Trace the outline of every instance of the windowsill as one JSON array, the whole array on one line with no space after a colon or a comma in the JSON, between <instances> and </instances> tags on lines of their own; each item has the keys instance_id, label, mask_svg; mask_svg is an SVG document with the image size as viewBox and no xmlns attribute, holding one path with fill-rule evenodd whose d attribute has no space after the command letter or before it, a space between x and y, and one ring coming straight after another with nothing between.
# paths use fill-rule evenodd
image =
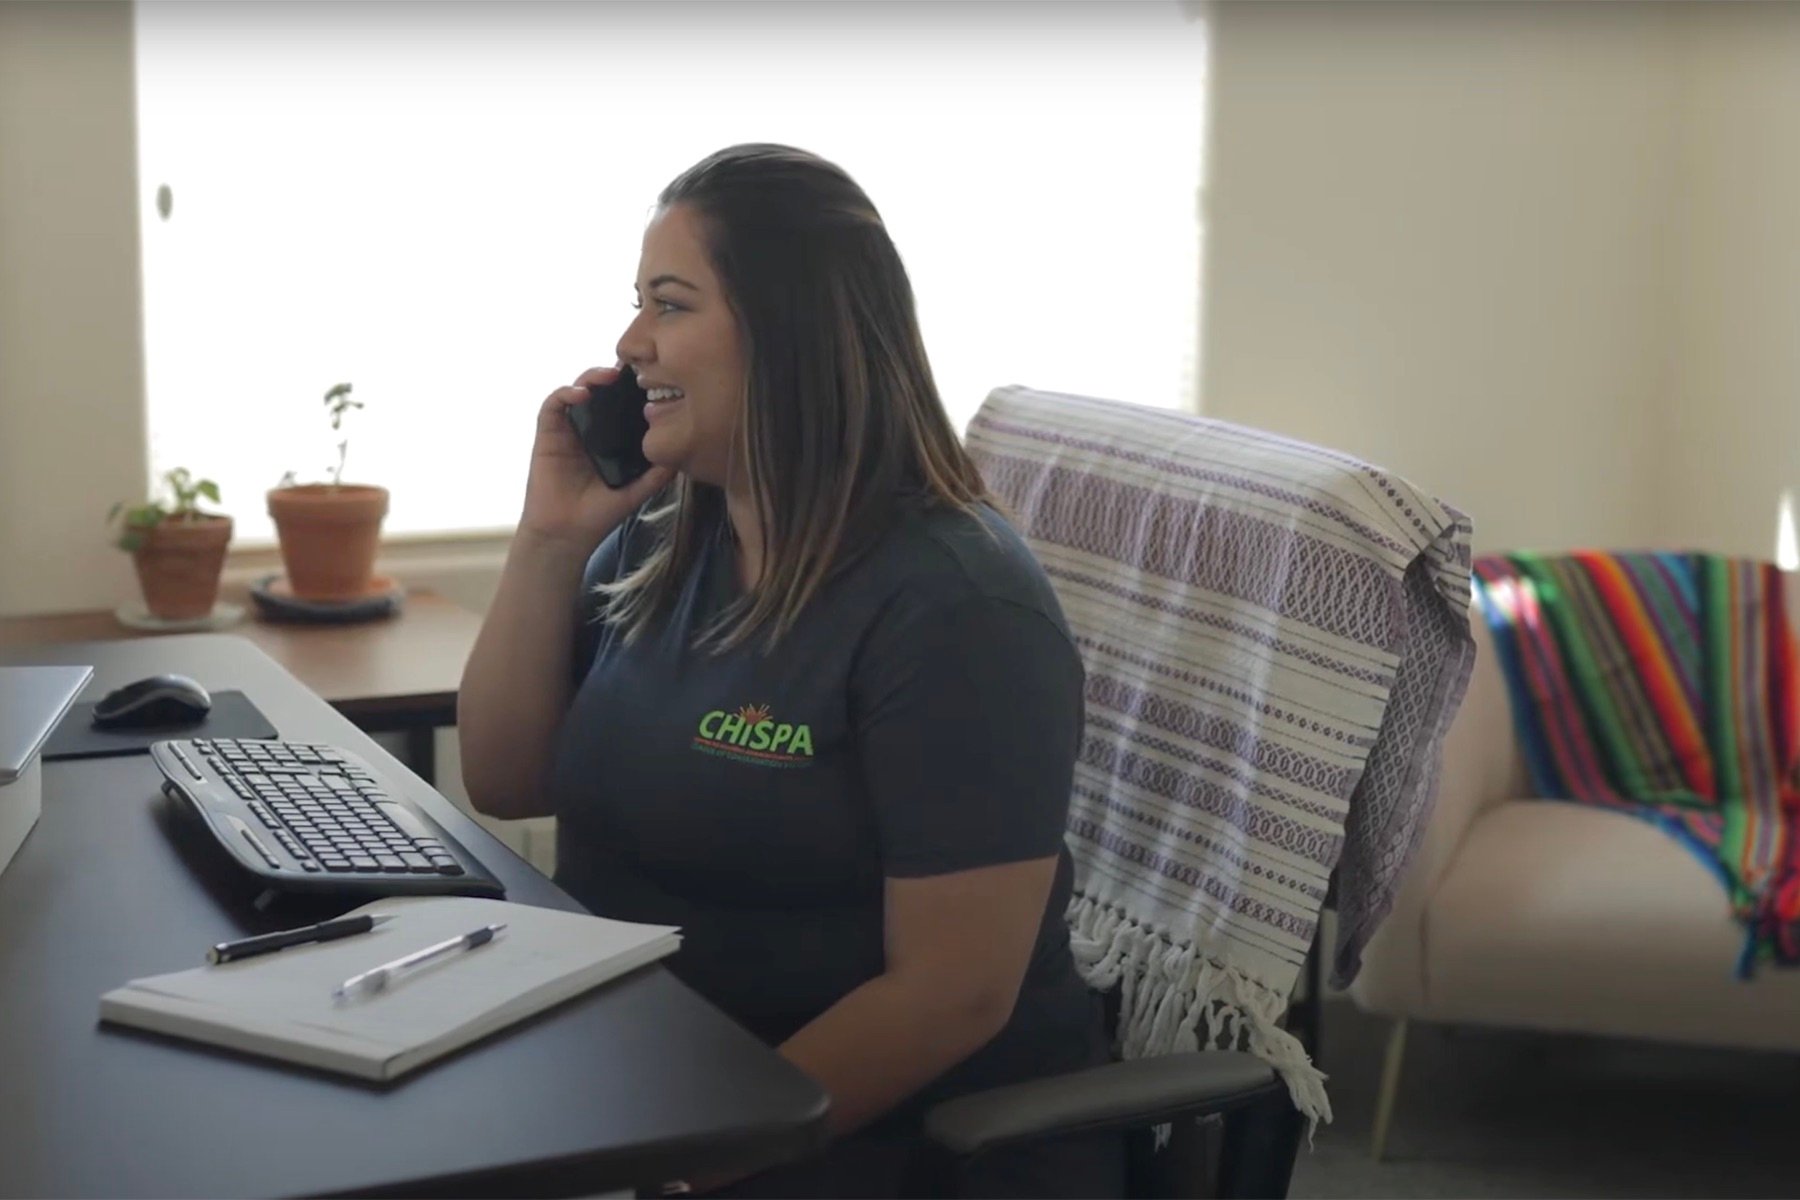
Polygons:
<instances>
[{"instance_id":1,"label":"windowsill","mask_svg":"<svg viewBox=\"0 0 1800 1200\"><path fill-rule=\"evenodd\" d=\"M512 528L384 536L377 552L377 571L394 577L404 585L451 576L499 573L513 534ZM278 543L271 538L234 542L228 553L222 580L227 589L246 590L256 581L283 570Z\"/></svg>"},{"instance_id":2,"label":"windowsill","mask_svg":"<svg viewBox=\"0 0 1800 1200\"><path fill-rule=\"evenodd\" d=\"M384 557L391 549L408 554L414 547L503 546L509 542L514 530L508 526L485 529L463 530L383 536L381 540L381 553ZM278 551L278 542L275 538L241 539L232 542L228 558L261 554L275 555Z\"/></svg>"}]
</instances>

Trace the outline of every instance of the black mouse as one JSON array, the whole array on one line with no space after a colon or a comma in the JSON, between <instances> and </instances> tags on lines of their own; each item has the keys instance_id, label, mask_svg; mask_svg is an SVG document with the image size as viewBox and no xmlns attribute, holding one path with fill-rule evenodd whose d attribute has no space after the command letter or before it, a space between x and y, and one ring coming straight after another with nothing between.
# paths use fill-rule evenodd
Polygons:
<instances>
[{"instance_id":1,"label":"black mouse","mask_svg":"<svg viewBox=\"0 0 1800 1200\"><path fill-rule=\"evenodd\" d=\"M206 689L192 678L177 674L162 674L134 681L109 693L96 704L92 712L92 725L102 729L138 729L198 724L212 708L212 700Z\"/></svg>"}]
</instances>

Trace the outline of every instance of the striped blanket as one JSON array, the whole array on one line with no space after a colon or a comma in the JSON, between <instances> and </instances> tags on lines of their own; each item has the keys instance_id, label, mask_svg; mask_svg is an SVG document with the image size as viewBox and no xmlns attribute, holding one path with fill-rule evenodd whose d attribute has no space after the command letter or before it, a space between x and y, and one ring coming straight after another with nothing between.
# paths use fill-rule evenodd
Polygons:
<instances>
[{"instance_id":1,"label":"striped blanket","mask_svg":"<svg viewBox=\"0 0 1800 1200\"><path fill-rule=\"evenodd\" d=\"M968 430L967 446L1051 577L1085 661L1087 717L1068 825L1077 878L1070 914L1077 960L1091 987L1121 987L1120 1053L1125 1059L1200 1048L1203 1020L1206 1045L1242 1044L1280 1070L1298 1107L1313 1119L1330 1119L1322 1076L1280 1021L1313 939L1334 868L1339 919L1334 976L1352 976L1428 818L1445 731L1466 687L1475 649L1468 625L1470 528L1465 517L1392 476L1346 456L1223 422L1094 399L1003 387L990 395Z\"/></svg>"},{"instance_id":2,"label":"striped blanket","mask_svg":"<svg viewBox=\"0 0 1800 1200\"><path fill-rule=\"evenodd\" d=\"M1656 823L1694 851L1718 875L1747 934L1738 972L1748 978L1759 960L1800 963L1800 796L1795 773L1800 757L1795 646L1785 606L1782 574L1773 564L1704 554L1580 552L1557 557L1523 553L1483 558L1476 563L1477 589L1508 684L1520 744L1538 794L1615 808Z\"/></svg>"}]
</instances>

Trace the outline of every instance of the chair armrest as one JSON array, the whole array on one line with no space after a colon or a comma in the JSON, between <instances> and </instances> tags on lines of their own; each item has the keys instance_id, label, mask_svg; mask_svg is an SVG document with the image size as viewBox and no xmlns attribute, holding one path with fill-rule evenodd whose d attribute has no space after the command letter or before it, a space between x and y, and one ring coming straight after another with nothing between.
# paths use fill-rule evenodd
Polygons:
<instances>
[{"instance_id":1,"label":"chair armrest","mask_svg":"<svg viewBox=\"0 0 1800 1200\"><path fill-rule=\"evenodd\" d=\"M1244 1051L1202 1051L1117 1062L1043 1079L998 1088L941 1102L925 1114L923 1129L927 1139L952 1154L963 1158L1008 1143L1068 1134L1133 1128L1162 1123L1181 1116L1222 1112L1285 1089L1270 1066Z\"/></svg>"}]
</instances>

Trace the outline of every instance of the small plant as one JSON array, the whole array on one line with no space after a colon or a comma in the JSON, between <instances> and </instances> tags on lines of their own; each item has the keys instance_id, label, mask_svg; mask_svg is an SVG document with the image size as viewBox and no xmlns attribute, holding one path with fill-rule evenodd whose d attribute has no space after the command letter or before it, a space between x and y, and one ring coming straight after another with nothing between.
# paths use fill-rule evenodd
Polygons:
<instances>
[{"instance_id":1,"label":"small plant","mask_svg":"<svg viewBox=\"0 0 1800 1200\"><path fill-rule=\"evenodd\" d=\"M328 411L334 433L340 432L344 415L351 408L360 409L364 407L362 402L351 400L352 384L345 382L333 386L324 394L324 403ZM332 484L334 488L341 486L341 477L347 453L348 440L346 436L338 442L339 459L333 474Z\"/></svg>"},{"instance_id":2,"label":"small plant","mask_svg":"<svg viewBox=\"0 0 1800 1200\"><path fill-rule=\"evenodd\" d=\"M216 504L221 501L217 483L208 479L195 480L187 469L178 467L166 472L163 477L163 485L170 502L154 499L138 505L129 505L123 501L114 504L107 514L108 526L123 515L122 524L114 544L127 552L135 551L143 545L150 530L166 520L190 521L213 515L200 511L199 501L202 497Z\"/></svg>"},{"instance_id":3,"label":"small plant","mask_svg":"<svg viewBox=\"0 0 1800 1200\"><path fill-rule=\"evenodd\" d=\"M334 432L341 432L344 416L351 409L360 409L364 407L363 403L349 398L353 389L353 384L346 382L333 385L324 395L323 400ZM337 444L339 456L336 467L332 470L330 487L336 489L341 487L341 479L347 455L348 438L344 437ZM284 488L295 486L297 482L297 474L291 470L282 475L276 486Z\"/></svg>"}]
</instances>

